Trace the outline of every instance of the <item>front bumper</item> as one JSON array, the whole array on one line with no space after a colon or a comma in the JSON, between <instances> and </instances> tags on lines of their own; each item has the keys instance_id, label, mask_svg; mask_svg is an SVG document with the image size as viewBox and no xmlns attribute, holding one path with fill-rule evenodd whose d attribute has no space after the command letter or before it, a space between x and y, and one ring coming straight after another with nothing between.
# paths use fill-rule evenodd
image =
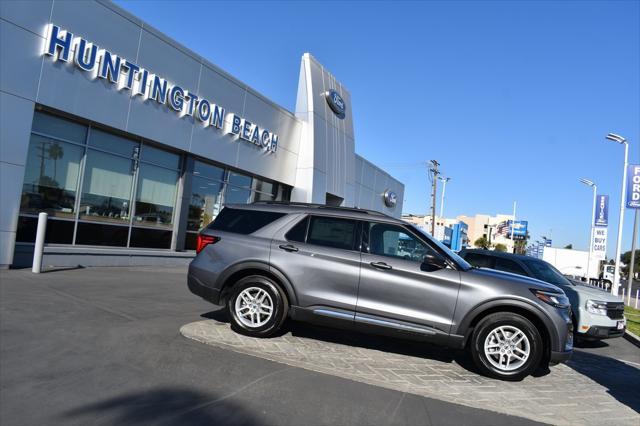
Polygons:
<instances>
[{"instance_id":1,"label":"front bumper","mask_svg":"<svg viewBox=\"0 0 640 426\"><path fill-rule=\"evenodd\" d=\"M604 339L611 338L620 337L624 334L626 327L619 329L617 327L595 326L591 326L587 332L578 334L582 337L597 339Z\"/></svg>"}]
</instances>

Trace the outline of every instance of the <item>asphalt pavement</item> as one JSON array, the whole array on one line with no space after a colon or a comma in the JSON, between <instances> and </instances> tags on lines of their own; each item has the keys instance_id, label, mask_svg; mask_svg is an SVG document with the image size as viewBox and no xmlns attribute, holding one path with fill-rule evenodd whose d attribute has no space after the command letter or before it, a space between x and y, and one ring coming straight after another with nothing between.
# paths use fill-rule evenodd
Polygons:
<instances>
[{"instance_id":1,"label":"asphalt pavement","mask_svg":"<svg viewBox=\"0 0 640 426\"><path fill-rule=\"evenodd\" d=\"M0 425L60 424L226 424L350 425L371 424L483 425L537 424L529 420L414 395L281 364L264 359L201 344L182 337L178 330L185 324L199 320L214 309L211 305L187 292L184 268L92 268L61 270L35 275L26 270L0 271ZM602 347L579 349L585 353L605 353L632 362L638 358L638 349L620 338Z\"/></svg>"}]
</instances>

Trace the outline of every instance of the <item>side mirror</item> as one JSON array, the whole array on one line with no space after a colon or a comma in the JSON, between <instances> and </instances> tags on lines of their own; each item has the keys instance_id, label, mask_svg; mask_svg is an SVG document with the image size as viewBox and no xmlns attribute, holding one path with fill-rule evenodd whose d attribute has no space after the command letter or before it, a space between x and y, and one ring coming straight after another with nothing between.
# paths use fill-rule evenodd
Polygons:
<instances>
[{"instance_id":1,"label":"side mirror","mask_svg":"<svg viewBox=\"0 0 640 426\"><path fill-rule=\"evenodd\" d=\"M441 269L447 268L447 263L445 258L436 254L430 253L425 256L421 265L421 270L431 272Z\"/></svg>"}]
</instances>

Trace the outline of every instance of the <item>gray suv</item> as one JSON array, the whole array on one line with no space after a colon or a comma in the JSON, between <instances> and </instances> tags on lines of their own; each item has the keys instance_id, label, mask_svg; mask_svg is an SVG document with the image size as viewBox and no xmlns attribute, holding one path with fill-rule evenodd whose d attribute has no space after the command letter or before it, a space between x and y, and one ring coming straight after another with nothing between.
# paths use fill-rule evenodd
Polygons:
<instances>
[{"instance_id":1,"label":"gray suv","mask_svg":"<svg viewBox=\"0 0 640 426\"><path fill-rule=\"evenodd\" d=\"M457 349L467 348L483 374L506 380L520 380L531 373L542 364L556 363L569 359L573 346L571 314L569 301L561 289L538 280L504 272L475 268L440 243L410 224L374 211L292 203L256 203L249 205L231 205L224 208L214 221L198 235L197 255L189 266L188 285L193 293L217 305L225 306L234 331L257 337L268 337L277 332L287 317L297 320L432 342Z\"/></svg>"}]
</instances>

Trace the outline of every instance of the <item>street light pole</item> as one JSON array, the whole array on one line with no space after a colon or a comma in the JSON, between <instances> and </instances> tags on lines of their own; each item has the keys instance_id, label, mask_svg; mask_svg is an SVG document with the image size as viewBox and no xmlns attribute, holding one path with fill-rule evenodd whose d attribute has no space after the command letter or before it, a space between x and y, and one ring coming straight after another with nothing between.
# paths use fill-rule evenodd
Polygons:
<instances>
[{"instance_id":1,"label":"street light pole","mask_svg":"<svg viewBox=\"0 0 640 426\"><path fill-rule=\"evenodd\" d=\"M444 216L444 206L445 196L446 186L447 182L452 178L446 177L439 177L439 179L443 182L443 186L441 195L440 216L442 219Z\"/></svg>"},{"instance_id":2,"label":"street light pole","mask_svg":"<svg viewBox=\"0 0 640 426\"><path fill-rule=\"evenodd\" d=\"M625 203L626 181L626 173L628 161L628 150L629 144L625 138L616 134L610 133L606 136L606 140L610 140L618 143L624 145L625 149L624 156L624 161L622 178L622 182L619 217L617 241L616 248L614 272L614 281L611 290L612 294L617 296L619 288L620 274L620 262L622 240L623 224L624 219Z\"/></svg>"},{"instance_id":3,"label":"street light pole","mask_svg":"<svg viewBox=\"0 0 640 426\"><path fill-rule=\"evenodd\" d=\"M628 297L628 305L631 306L631 300L632 284L634 272L635 260L635 255L637 239L638 225L638 219L640 215L640 209L635 209L634 222L631 253L629 267L629 272L627 289Z\"/></svg>"},{"instance_id":4,"label":"street light pole","mask_svg":"<svg viewBox=\"0 0 640 426\"><path fill-rule=\"evenodd\" d=\"M587 264L586 278L588 283L590 280L589 274L590 270L590 265L592 254L593 237L594 229L594 222L596 205L597 193L597 185L592 181L582 178L584 179L580 179L580 182L591 187L593 191L593 197L592 212L590 220L590 234Z\"/></svg>"}]
</instances>

